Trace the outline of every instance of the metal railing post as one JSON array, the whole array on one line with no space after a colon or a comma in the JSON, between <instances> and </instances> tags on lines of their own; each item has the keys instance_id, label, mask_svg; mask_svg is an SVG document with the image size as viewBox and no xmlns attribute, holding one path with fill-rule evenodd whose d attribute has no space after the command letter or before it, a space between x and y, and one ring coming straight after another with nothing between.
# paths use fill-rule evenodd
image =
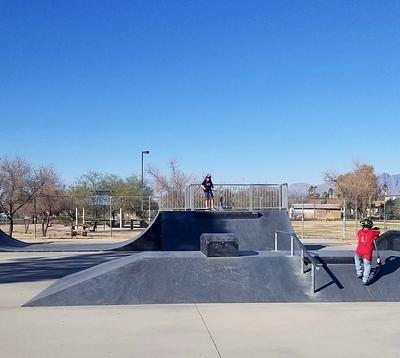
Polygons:
<instances>
[{"instance_id":1,"label":"metal railing post","mask_svg":"<svg viewBox=\"0 0 400 358\"><path fill-rule=\"evenodd\" d=\"M274 251L278 251L278 234L279 233L275 232L275 244Z\"/></svg>"},{"instance_id":2,"label":"metal railing post","mask_svg":"<svg viewBox=\"0 0 400 358\"><path fill-rule=\"evenodd\" d=\"M301 249L300 256L300 261L301 259L300 266L301 274L304 274L304 253L303 249Z\"/></svg>"},{"instance_id":3,"label":"metal railing post","mask_svg":"<svg viewBox=\"0 0 400 358\"><path fill-rule=\"evenodd\" d=\"M291 257L295 256L294 255L294 236L292 235L290 236L291 240Z\"/></svg>"},{"instance_id":4,"label":"metal railing post","mask_svg":"<svg viewBox=\"0 0 400 358\"><path fill-rule=\"evenodd\" d=\"M314 263L312 263L311 270L311 279L312 283L311 281L312 286L311 289L312 289L312 293L315 293L315 267Z\"/></svg>"},{"instance_id":5,"label":"metal railing post","mask_svg":"<svg viewBox=\"0 0 400 358\"><path fill-rule=\"evenodd\" d=\"M192 189L193 187L191 184L189 187L189 194L190 210L193 211L194 209L194 194Z\"/></svg>"}]
</instances>

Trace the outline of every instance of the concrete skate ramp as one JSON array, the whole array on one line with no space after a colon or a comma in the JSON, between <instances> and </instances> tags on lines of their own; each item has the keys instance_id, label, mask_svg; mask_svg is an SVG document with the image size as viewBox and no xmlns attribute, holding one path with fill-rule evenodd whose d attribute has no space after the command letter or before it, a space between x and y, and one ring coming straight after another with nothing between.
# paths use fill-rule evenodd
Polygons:
<instances>
[{"instance_id":1,"label":"concrete skate ramp","mask_svg":"<svg viewBox=\"0 0 400 358\"><path fill-rule=\"evenodd\" d=\"M299 256L290 257L287 252L260 251L256 252L243 252L241 257L208 258L199 252L145 252L99 265L63 278L55 283L28 302L24 306L104 305L172 303L283 302L327 302L400 301L400 256L393 255L394 252L384 252L384 262L380 275L372 280L371 286L363 286L361 280L355 277L354 265L346 264L326 264L316 271L316 293L311 293L311 282L310 271L301 276L299 269Z\"/></svg>"},{"instance_id":2,"label":"concrete skate ramp","mask_svg":"<svg viewBox=\"0 0 400 358\"><path fill-rule=\"evenodd\" d=\"M208 258L199 252L181 252L146 252L97 266L61 279L27 303L24 306L92 305L152 304L159 303L253 302L276 302L309 301L306 292L309 287L307 277L298 277L295 272L297 267L295 258L266 252L251 256L228 258Z\"/></svg>"},{"instance_id":3,"label":"concrete skate ramp","mask_svg":"<svg viewBox=\"0 0 400 358\"><path fill-rule=\"evenodd\" d=\"M115 244L65 244L59 243L37 244L26 244L18 247L12 244L13 239L9 237L5 241L0 236L0 251L37 251L41 252L52 251L109 251L113 250L130 251L196 251L200 249L199 238L202 233L234 233L239 237L241 250L265 250L272 249L274 244L274 234L276 230L286 231L292 233L293 229L286 211L272 210L264 210L266 211L254 212L238 211L234 212L224 211L219 212L195 211L163 211L159 213L151 225L138 237ZM281 237L279 241L279 249L285 249L289 248L289 238Z\"/></svg>"},{"instance_id":4,"label":"concrete skate ramp","mask_svg":"<svg viewBox=\"0 0 400 358\"><path fill-rule=\"evenodd\" d=\"M13 238L0 229L0 251L2 251L1 248L8 248L13 249L24 248L28 246L30 246L30 244Z\"/></svg>"},{"instance_id":5,"label":"concrete skate ramp","mask_svg":"<svg viewBox=\"0 0 400 358\"><path fill-rule=\"evenodd\" d=\"M390 230L380 235L377 240L377 244L378 250L391 250L400 251L400 231L394 230Z\"/></svg>"},{"instance_id":6,"label":"concrete skate ramp","mask_svg":"<svg viewBox=\"0 0 400 358\"><path fill-rule=\"evenodd\" d=\"M319 270L316 275L316 282L317 292L315 295L315 300L320 301L339 302L368 301L391 302L396 302L400 301L400 257L398 252L394 251L382 251L383 264L380 271L376 271L375 261L373 261L373 266L370 285L366 286L362 284L361 280L356 278L356 276L354 264L329 264Z\"/></svg>"}]
</instances>

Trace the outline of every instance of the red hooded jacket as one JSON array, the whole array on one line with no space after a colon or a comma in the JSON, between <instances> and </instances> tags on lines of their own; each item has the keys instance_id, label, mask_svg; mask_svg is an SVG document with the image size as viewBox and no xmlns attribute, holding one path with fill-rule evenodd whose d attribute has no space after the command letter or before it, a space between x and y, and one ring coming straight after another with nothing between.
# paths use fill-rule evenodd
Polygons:
<instances>
[{"instance_id":1,"label":"red hooded jacket","mask_svg":"<svg viewBox=\"0 0 400 358\"><path fill-rule=\"evenodd\" d=\"M380 235L380 231L366 228L363 228L358 231L358 244L356 250L356 255L361 256L366 259L370 261L372 260L372 254L374 247L374 240Z\"/></svg>"}]
</instances>

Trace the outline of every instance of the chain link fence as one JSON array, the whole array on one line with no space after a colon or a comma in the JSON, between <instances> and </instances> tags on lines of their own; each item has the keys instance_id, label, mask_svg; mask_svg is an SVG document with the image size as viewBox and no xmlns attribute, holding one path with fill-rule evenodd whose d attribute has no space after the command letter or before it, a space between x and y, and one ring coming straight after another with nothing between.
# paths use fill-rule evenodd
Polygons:
<instances>
[{"instance_id":1,"label":"chain link fence","mask_svg":"<svg viewBox=\"0 0 400 358\"><path fill-rule=\"evenodd\" d=\"M289 203L289 215L292 221L292 224L297 234L304 239L333 239L355 241L357 237L357 232L360 228L359 222L361 218L359 214L343 201L336 199L329 200L317 199L310 199ZM370 217L373 221L375 226L379 227L382 233L389 230L400 230L400 196L389 196L381 200L371 201L366 211L366 216Z\"/></svg>"},{"instance_id":2,"label":"chain link fence","mask_svg":"<svg viewBox=\"0 0 400 358\"><path fill-rule=\"evenodd\" d=\"M146 228L157 214L159 210L159 196L115 196L107 195L73 196L55 196L37 197L23 207L13 218L14 227L13 236L24 239L43 237L58 238L68 238L82 236L91 238L100 237L122 236L130 236L129 231ZM0 216L0 228L8 233L9 221L3 212ZM121 231L128 231L125 235L121 235Z\"/></svg>"},{"instance_id":3,"label":"chain link fence","mask_svg":"<svg viewBox=\"0 0 400 358\"><path fill-rule=\"evenodd\" d=\"M142 229L148 226L160 210L202 210L204 206L204 193L201 185L193 184L182 190L174 189L156 196L138 196L108 195L102 192L97 195L76 196L67 195L53 196L37 196L29 203L24 206L13 218L14 229L13 236L24 239L41 237L68 238L82 236L92 238L104 236L109 237L121 236L122 231L128 232L125 237L133 230ZM287 191L287 184L278 185L268 184L255 185L237 184L217 184L214 188L214 194L215 206L217 210L259 210L268 209L287 210L288 206ZM0 228L7 233L9 222L7 217L4 213L0 215Z\"/></svg>"}]
</instances>

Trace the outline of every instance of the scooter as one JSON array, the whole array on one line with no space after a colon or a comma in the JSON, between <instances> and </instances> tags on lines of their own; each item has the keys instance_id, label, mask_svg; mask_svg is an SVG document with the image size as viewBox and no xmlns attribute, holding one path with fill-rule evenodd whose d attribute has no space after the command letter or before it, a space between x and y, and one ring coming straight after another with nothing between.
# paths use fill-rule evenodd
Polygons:
<instances>
[{"instance_id":1,"label":"scooter","mask_svg":"<svg viewBox=\"0 0 400 358\"><path fill-rule=\"evenodd\" d=\"M380 255L376 242L376 240L374 240L374 245L377 255L376 263L376 267L373 271L373 275L372 279L373 281L379 276L382 266L382 260L380 256Z\"/></svg>"}]
</instances>

